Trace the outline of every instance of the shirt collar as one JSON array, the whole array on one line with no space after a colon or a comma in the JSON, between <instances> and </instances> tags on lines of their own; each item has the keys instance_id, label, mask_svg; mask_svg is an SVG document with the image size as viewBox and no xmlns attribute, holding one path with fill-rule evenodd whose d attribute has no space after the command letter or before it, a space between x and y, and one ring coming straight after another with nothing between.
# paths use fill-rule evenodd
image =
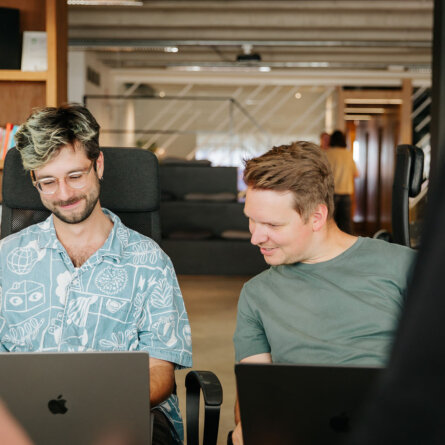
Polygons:
<instances>
[{"instance_id":1,"label":"shirt collar","mask_svg":"<svg viewBox=\"0 0 445 445\"><path fill-rule=\"evenodd\" d=\"M128 239L128 227L124 226L119 217L107 209L102 208L103 212L110 218L113 223L113 227L107 239L104 244L93 256L112 257L118 259L122 257L125 246L125 240ZM60 251L66 251L58 239L56 233L52 214L44 221L37 224L39 229L38 242L39 248L54 249Z\"/></svg>"}]
</instances>

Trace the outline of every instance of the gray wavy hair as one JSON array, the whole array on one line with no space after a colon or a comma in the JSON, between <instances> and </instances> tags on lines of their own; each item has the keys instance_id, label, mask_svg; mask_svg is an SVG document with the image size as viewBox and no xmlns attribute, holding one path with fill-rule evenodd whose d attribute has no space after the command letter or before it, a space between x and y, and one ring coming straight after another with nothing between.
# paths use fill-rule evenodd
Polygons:
<instances>
[{"instance_id":1,"label":"gray wavy hair","mask_svg":"<svg viewBox=\"0 0 445 445\"><path fill-rule=\"evenodd\" d=\"M20 153L25 170L32 170L40 168L54 157L63 146L70 145L74 148L80 145L85 150L87 157L91 160L96 160L100 154L99 143L99 134L100 126L88 109L78 104L67 104L59 107L48 107L37 109L32 113L25 123L20 126L14 137L16 146Z\"/></svg>"}]
</instances>

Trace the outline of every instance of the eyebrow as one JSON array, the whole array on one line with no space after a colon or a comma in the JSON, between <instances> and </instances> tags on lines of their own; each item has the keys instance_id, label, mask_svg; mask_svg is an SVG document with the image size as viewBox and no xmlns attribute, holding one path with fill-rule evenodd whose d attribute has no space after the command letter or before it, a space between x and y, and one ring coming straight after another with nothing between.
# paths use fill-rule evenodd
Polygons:
<instances>
[{"instance_id":1,"label":"eyebrow","mask_svg":"<svg viewBox=\"0 0 445 445\"><path fill-rule=\"evenodd\" d=\"M279 226L285 224L283 221L274 221L269 220L265 221L260 221L261 224L266 224ZM243 211L244 216L250 219L250 217ZM258 222L256 221L254 220L254 222Z\"/></svg>"},{"instance_id":2,"label":"eyebrow","mask_svg":"<svg viewBox=\"0 0 445 445\"><path fill-rule=\"evenodd\" d=\"M33 171L33 175L36 181L53 178L56 179L56 177L52 175L48 175L37 178L35 171L34 169ZM64 177L73 173L80 172L81 172L88 169L90 167L86 167L84 168L80 168L74 169L68 172L64 175Z\"/></svg>"}]
</instances>

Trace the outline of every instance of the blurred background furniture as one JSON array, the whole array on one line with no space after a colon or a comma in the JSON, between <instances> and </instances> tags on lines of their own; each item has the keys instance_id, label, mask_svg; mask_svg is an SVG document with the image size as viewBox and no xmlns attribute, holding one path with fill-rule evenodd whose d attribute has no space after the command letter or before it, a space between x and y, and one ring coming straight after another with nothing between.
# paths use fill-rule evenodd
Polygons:
<instances>
[{"instance_id":1,"label":"blurred background furniture","mask_svg":"<svg viewBox=\"0 0 445 445\"><path fill-rule=\"evenodd\" d=\"M213 167L209 165L183 162L175 164L171 163L161 164L161 195L162 247L172 260L177 273L182 274L249 275L254 275L266 269L267 265L259 251L258 247L251 245L248 221L243 212L244 203L237 201L237 167Z\"/></svg>"}]
</instances>

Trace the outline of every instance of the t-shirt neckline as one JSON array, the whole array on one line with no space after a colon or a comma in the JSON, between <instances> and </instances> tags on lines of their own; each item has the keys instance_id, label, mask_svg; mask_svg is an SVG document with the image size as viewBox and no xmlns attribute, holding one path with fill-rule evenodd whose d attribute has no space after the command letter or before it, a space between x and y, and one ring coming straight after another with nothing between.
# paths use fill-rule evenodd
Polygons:
<instances>
[{"instance_id":1,"label":"t-shirt neckline","mask_svg":"<svg viewBox=\"0 0 445 445\"><path fill-rule=\"evenodd\" d=\"M350 256L353 253L362 245L364 238L360 236L358 236L356 241L351 246L341 253L333 258L325 261L314 263L308 263L298 262L288 266L294 267L298 267L300 270L304 269L308 269L321 268L325 266L330 266L336 262L339 262ZM281 266L287 266L283 265Z\"/></svg>"}]
</instances>

